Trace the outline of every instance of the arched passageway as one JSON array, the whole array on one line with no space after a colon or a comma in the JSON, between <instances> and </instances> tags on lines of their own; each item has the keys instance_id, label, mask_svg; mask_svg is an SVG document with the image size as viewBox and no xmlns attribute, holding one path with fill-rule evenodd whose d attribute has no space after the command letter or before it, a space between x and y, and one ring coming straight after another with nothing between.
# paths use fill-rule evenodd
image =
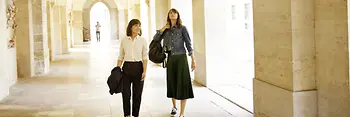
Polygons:
<instances>
[{"instance_id":1,"label":"arched passageway","mask_svg":"<svg viewBox=\"0 0 350 117\"><path fill-rule=\"evenodd\" d=\"M96 23L95 21L93 26L92 26L90 19L91 16L90 11L94 10L92 9L95 4L100 3L104 4L108 9L110 15L109 19L107 19L105 20L109 20L110 26L109 24L110 29L110 33L109 35L110 39L115 40L119 38L119 17L117 5L114 0L102 0L98 1L92 0L86 0L83 9L83 14L82 12L83 18L83 40L84 42L88 42L92 40L92 39L96 39L96 36L90 32L94 32L95 34L95 27ZM91 27L94 27L94 29L91 29ZM100 14L104 14L106 13L102 13ZM94 18L91 19L95 20Z\"/></svg>"},{"instance_id":2,"label":"arched passageway","mask_svg":"<svg viewBox=\"0 0 350 117\"><path fill-rule=\"evenodd\" d=\"M111 39L111 25L110 14L109 10L107 6L101 2L97 2L97 3L93 5L90 11L90 29L91 41L94 42L98 41L99 43L102 39L102 42L106 42ZM99 40L96 39L98 38ZM97 23L98 21L98 25Z\"/></svg>"}]
</instances>

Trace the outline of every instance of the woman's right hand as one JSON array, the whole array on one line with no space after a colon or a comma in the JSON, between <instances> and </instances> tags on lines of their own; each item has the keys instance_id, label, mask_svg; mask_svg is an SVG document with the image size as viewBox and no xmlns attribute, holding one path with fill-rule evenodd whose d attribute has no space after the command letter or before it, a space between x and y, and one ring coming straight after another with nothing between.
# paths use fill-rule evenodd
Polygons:
<instances>
[{"instance_id":1,"label":"woman's right hand","mask_svg":"<svg viewBox=\"0 0 350 117\"><path fill-rule=\"evenodd\" d=\"M167 29L171 27L169 26L171 25L167 24L160 30L162 32Z\"/></svg>"}]
</instances>

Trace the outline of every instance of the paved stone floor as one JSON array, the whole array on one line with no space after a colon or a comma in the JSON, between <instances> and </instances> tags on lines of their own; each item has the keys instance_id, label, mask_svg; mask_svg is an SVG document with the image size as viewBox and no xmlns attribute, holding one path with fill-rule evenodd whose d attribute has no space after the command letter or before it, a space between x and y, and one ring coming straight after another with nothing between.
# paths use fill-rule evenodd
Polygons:
<instances>
[{"instance_id":1,"label":"paved stone floor","mask_svg":"<svg viewBox=\"0 0 350 117\"><path fill-rule=\"evenodd\" d=\"M116 65L116 60L118 52L118 42L112 42L113 44L106 42L102 42L98 44L94 43L90 45L80 45L72 49L70 54L58 56L56 60L51 63L51 69L48 74L31 78L25 78L19 79L18 83L11 87L10 91L10 95L0 102L0 117L123 117L121 94L111 95L108 92L108 88L106 81L111 69ZM188 101L186 109L186 117L253 117L253 115L245 111L205 88L194 83L195 98ZM150 63L144 89L141 109L140 113L141 117L169 117L169 113L171 108L171 103L170 99L166 98L165 77L165 69Z\"/></svg>"}]
</instances>

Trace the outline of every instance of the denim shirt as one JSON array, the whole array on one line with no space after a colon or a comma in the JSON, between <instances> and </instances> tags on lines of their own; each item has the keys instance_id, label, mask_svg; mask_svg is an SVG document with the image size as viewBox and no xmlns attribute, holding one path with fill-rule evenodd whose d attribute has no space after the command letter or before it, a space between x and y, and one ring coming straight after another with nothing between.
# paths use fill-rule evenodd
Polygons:
<instances>
[{"instance_id":1,"label":"denim shirt","mask_svg":"<svg viewBox=\"0 0 350 117\"><path fill-rule=\"evenodd\" d=\"M170 51L171 53L171 55L186 54L186 49L187 49L189 57L190 56L192 56L193 52L193 50L191 40L186 27L184 26L183 26L180 28L173 26L171 30L166 31L163 39L163 45L164 51ZM159 37L161 36L163 32L160 32L158 29L157 32L152 39L156 41L161 41L162 39ZM185 47L186 45L186 48Z\"/></svg>"}]
</instances>

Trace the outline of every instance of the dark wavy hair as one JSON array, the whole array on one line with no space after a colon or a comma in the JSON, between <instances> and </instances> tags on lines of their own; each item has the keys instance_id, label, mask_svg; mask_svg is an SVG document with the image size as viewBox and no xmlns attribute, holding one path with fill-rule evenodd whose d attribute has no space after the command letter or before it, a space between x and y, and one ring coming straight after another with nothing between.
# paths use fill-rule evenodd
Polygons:
<instances>
[{"instance_id":1,"label":"dark wavy hair","mask_svg":"<svg viewBox=\"0 0 350 117\"><path fill-rule=\"evenodd\" d=\"M171 21L169 15L171 12L174 13L178 14L178 16L176 24L177 27L180 28L184 25L182 25L182 19L181 21L180 15L178 11L179 10L177 10L174 8L173 8L169 10L167 18L167 22L170 26L171 25Z\"/></svg>"},{"instance_id":2,"label":"dark wavy hair","mask_svg":"<svg viewBox=\"0 0 350 117\"><path fill-rule=\"evenodd\" d=\"M136 19L132 19L128 24L127 28L126 33L127 36L131 36L132 34L132 27L137 24L139 24L141 27L141 23L140 20ZM140 36L142 35L142 30L140 29L139 37Z\"/></svg>"}]
</instances>

